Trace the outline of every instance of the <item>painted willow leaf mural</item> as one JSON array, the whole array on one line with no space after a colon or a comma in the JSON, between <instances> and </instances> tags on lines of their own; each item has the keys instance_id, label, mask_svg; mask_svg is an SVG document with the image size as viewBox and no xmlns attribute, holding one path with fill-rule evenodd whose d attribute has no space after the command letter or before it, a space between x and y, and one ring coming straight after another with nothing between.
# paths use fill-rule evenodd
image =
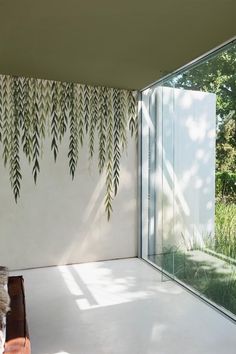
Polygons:
<instances>
[{"instance_id":1,"label":"painted willow leaf mural","mask_svg":"<svg viewBox=\"0 0 236 354\"><path fill-rule=\"evenodd\" d=\"M67 131L69 135L68 158L69 172L73 180L79 160L79 154L83 145L85 136L88 135L89 153L89 159L93 159L95 147L95 137L98 137L98 169L100 174L104 172L106 189L105 196L105 209L109 220L112 212L112 202L118 191L120 175L120 161L122 153L127 146L127 127L130 131L132 136L137 136L137 93L133 91L96 86L96 87L78 84L0 75L0 140L1 150L4 166L8 168L11 187L16 203L19 197L22 178L20 156L22 150L31 166L35 184L40 171L40 160L43 154L43 144L47 134L51 140L51 150L56 162L60 146Z\"/></svg>"}]
</instances>

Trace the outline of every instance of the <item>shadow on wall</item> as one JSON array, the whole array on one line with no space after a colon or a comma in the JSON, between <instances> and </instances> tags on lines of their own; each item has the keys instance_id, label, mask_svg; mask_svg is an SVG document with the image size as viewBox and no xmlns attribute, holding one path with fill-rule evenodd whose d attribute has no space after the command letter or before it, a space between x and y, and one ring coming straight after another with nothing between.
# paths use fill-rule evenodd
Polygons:
<instances>
[{"instance_id":1,"label":"shadow on wall","mask_svg":"<svg viewBox=\"0 0 236 354\"><path fill-rule=\"evenodd\" d=\"M149 166L145 167L150 173L149 180L145 177L150 186L156 183L156 197L152 196L149 189L150 196L153 200L158 211L157 215L155 237L159 237L155 241L154 252L160 252L160 248L171 246L190 248L194 245L203 246L205 237L211 235L213 238L214 232L215 177L215 119L216 115L215 94L202 92L164 87L158 87L144 93L143 111L144 123L143 139L149 138ZM152 139L156 142L156 150L151 151ZM162 243L159 239L162 234ZM150 219L150 224L154 223Z\"/></svg>"},{"instance_id":2,"label":"shadow on wall","mask_svg":"<svg viewBox=\"0 0 236 354\"><path fill-rule=\"evenodd\" d=\"M10 189L7 171L1 166L2 186L0 190L0 195L2 202L0 208L1 231L0 235L1 241L0 255L1 261L12 269L18 269L59 264L84 262L114 258L132 257L137 255L136 224L136 197L137 193L136 172L137 162L135 141L131 140L128 145L128 150L121 160L120 187L117 197L113 204L113 213L109 224L104 209L104 188L105 176L100 176L95 165L97 161L95 156L93 161L88 162L87 146L86 141L80 156L77 173L73 182L69 176L67 152L63 144L56 165L50 152L50 141L45 146L45 156L41 164L41 172L36 186L35 187L27 161L22 157L22 169L24 176L24 183L22 184L21 197L16 205L12 197L12 193Z\"/></svg>"}]
</instances>

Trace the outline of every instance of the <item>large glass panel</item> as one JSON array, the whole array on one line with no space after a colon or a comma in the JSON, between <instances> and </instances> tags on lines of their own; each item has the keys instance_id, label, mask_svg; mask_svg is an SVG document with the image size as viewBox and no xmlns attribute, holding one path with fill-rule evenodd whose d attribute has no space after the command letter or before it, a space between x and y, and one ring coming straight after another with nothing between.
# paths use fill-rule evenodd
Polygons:
<instances>
[{"instance_id":1,"label":"large glass panel","mask_svg":"<svg viewBox=\"0 0 236 354\"><path fill-rule=\"evenodd\" d=\"M156 84L142 92L142 238L142 257L155 264L173 277L182 282L232 315L236 315L236 44L231 44L197 64Z\"/></svg>"}]
</instances>

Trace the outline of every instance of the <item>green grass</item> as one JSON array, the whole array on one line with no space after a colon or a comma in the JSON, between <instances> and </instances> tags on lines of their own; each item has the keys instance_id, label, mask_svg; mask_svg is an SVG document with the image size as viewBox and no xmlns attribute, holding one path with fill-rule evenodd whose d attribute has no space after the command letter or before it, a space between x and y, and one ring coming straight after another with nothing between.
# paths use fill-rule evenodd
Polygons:
<instances>
[{"instance_id":1,"label":"green grass","mask_svg":"<svg viewBox=\"0 0 236 354\"><path fill-rule=\"evenodd\" d=\"M215 239L214 250L217 252L236 259L236 204L231 204L217 203L215 213Z\"/></svg>"},{"instance_id":2,"label":"green grass","mask_svg":"<svg viewBox=\"0 0 236 354\"><path fill-rule=\"evenodd\" d=\"M163 269L202 294L207 298L236 315L236 266L232 261L222 256L226 256L236 260L236 204L228 204L217 201L215 212L215 237L206 236L206 249L201 249L196 245L192 248L204 254L211 248L215 253L215 257L220 259L222 263L222 267L213 262L208 261L203 257L204 261L193 259L191 250L184 253L181 249L173 247L163 250L164 254L151 256L150 259Z\"/></svg>"},{"instance_id":3,"label":"green grass","mask_svg":"<svg viewBox=\"0 0 236 354\"><path fill-rule=\"evenodd\" d=\"M154 261L166 271L173 275L173 269L174 271L174 276L196 290L207 298L228 310L234 314L236 314L236 267L229 264L225 263L225 267L229 270L225 273L225 268L218 270L211 263L200 261L191 260L191 253L179 251L174 252L174 270L173 267L173 253L167 253L157 257L159 258Z\"/></svg>"}]
</instances>

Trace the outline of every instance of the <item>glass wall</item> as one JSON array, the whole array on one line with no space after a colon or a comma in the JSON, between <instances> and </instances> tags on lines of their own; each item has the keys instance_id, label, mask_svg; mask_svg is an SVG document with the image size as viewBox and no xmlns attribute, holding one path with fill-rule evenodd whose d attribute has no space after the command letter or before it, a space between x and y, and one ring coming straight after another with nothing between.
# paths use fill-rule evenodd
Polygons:
<instances>
[{"instance_id":1,"label":"glass wall","mask_svg":"<svg viewBox=\"0 0 236 354\"><path fill-rule=\"evenodd\" d=\"M236 44L232 43L194 65L169 77L142 91L141 102L141 167L142 257L156 265L174 278L188 286L200 295L212 302L232 316L236 315Z\"/></svg>"}]
</instances>

